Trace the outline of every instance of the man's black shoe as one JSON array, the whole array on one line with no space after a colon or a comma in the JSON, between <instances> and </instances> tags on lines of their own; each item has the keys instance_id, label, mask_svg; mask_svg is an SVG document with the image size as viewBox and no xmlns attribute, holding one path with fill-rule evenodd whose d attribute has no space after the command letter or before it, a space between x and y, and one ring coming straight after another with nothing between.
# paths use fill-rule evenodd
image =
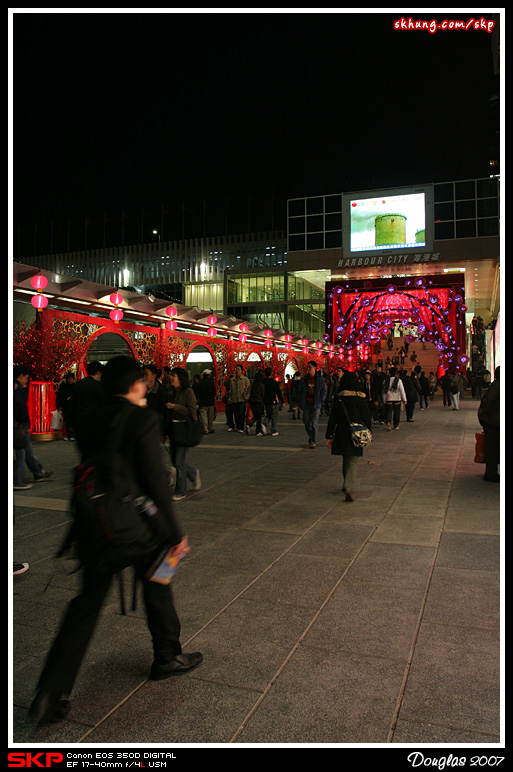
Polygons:
<instances>
[{"instance_id":1,"label":"man's black shoe","mask_svg":"<svg viewBox=\"0 0 513 772\"><path fill-rule=\"evenodd\" d=\"M54 694L40 690L37 694L31 705L29 712L29 716L31 723L35 726L47 723L56 723L63 720L69 713L71 706L70 701L62 699Z\"/></svg>"},{"instance_id":2,"label":"man's black shoe","mask_svg":"<svg viewBox=\"0 0 513 772\"><path fill-rule=\"evenodd\" d=\"M170 662L166 664L158 664L154 662L151 668L150 675L150 680L162 680L174 675L182 674L190 671L199 665L203 660L203 656L200 652L195 652L190 654L179 654Z\"/></svg>"}]
</instances>

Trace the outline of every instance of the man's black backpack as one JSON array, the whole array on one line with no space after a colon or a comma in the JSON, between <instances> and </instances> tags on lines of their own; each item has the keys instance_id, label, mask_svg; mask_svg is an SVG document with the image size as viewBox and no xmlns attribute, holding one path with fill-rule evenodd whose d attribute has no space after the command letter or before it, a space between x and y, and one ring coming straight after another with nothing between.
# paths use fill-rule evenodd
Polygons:
<instances>
[{"instance_id":1,"label":"man's black backpack","mask_svg":"<svg viewBox=\"0 0 513 772\"><path fill-rule=\"evenodd\" d=\"M160 545L150 520L158 511L153 501L140 492L134 480L133 471L119 450L124 428L132 411L127 410L116 417L111 428L109 441L101 451L76 467L72 499L73 522L60 555L76 541L78 554L82 564L93 563L97 567L117 571L150 555Z\"/></svg>"}]
</instances>

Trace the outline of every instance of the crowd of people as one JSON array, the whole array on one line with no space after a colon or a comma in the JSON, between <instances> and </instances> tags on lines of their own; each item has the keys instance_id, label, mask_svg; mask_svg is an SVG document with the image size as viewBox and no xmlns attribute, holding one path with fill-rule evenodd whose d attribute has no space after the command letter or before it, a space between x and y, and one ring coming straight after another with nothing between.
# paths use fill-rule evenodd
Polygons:
<instances>
[{"instance_id":1,"label":"crowd of people","mask_svg":"<svg viewBox=\"0 0 513 772\"><path fill-rule=\"evenodd\" d=\"M202 663L201 652L183 653L180 642L180 622L175 609L171 586L152 582L146 570L162 547L179 556L188 551L187 540L176 521L172 502L185 498L189 480L195 492L201 488L200 472L187 462L189 447L176 441L176 424L200 421L203 434L215 432L216 387L211 370L206 369L191 385L185 368L159 369L152 363L142 367L130 357L116 357L103 366L99 361L87 364L87 377L76 382L71 373L65 377L57 396L57 405L64 417L64 439L76 442L82 463L95 456L110 444L115 427L123 427L116 447L127 463L140 492L155 505L151 525L156 547L131 564L141 582L155 656L149 678L158 680L185 673ZM223 385L227 432L250 433L254 425L256 436L277 436L279 415L288 409L292 420L303 420L309 449L317 448L321 412L328 414L325 441L332 454L341 456L344 500L353 502L358 460L364 448L353 440L352 425L372 431L373 424L384 424L387 431L399 430L402 404L411 423L417 402L422 410L429 409L439 385L443 393L443 404L459 410L459 399L466 385L460 373L447 373L438 380L433 372L427 376L418 364L409 372L397 366L352 372L339 368L329 377L311 360L304 375L297 372L281 386L268 366L250 381L240 363ZM69 606L42 671L30 713L34 725L63 719L70 710L69 694L72 689L115 571L100 564L93 553L83 557L83 588ZM26 488L24 477L26 465L37 481L48 479L52 473L45 470L35 455L29 438L30 422L27 406L29 372L20 367L14 369L15 489ZM487 454L485 480L498 482L500 422L499 368L481 400L478 417L486 437ZM163 461L162 447L168 439L170 465ZM27 564L18 564L18 572Z\"/></svg>"}]
</instances>

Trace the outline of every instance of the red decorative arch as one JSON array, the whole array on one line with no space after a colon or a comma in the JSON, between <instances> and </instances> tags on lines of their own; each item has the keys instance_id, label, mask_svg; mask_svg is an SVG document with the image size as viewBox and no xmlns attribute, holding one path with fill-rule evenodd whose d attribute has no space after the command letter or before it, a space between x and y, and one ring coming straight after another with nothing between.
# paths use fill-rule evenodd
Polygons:
<instances>
[{"instance_id":1,"label":"red decorative arch","mask_svg":"<svg viewBox=\"0 0 513 772\"><path fill-rule=\"evenodd\" d=\"M137 353L131 340L121 328L105 327L101 327L88 338L87 349L86 351L79 361L77 374L79 378L86 376L86 365L87 353L94 341L100 336L107 333L113 333L119 335L128 345L131 353L135 360L139 361Z\"/></svg>"},{"instance_id":2,"label":"red decorative arch","mask_svg":"<svg viewBox=\"0 0 513 772\"><path fill-rule=\"evenodd\" d=\"M184 364L186 364L189 354L196 348L200 346L206 349L211 354L214 370L214 378L216 385L217 383L218 368L215 354L210 344L207 341L211 339L206 339L205 343L203 340L201 340L194 342L187 351L185 357Z\"/></svg>"}]
</instances>

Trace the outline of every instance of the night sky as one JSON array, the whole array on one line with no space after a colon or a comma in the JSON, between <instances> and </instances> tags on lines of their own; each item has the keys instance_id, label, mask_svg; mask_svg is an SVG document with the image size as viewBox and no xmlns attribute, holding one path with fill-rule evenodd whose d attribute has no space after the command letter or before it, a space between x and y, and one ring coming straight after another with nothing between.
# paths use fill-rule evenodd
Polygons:
<instances>
[{"instance_id":1,"label":"night sky","mask_svg":"<svg viewBox=\"0 0 513 772\"><path fill-rule=\"evenodd\" d=\"M286 199L300 196L487 176L490 144L498 127L498 115L490 110L490 97L500 91L492 66L492 36L484 31L395 31L392 24L402 14L289 13L238 12L232 13L143 13L15 13L13 19L13 257L45 252L58 251L84 249L86 216L88 248L120 244L123 211L125 244L152 240L151 229L163 227L164 240L286 228ZM435 18L470 19L471 14L450 13ZM413 18L431 20L433 12L412 12Z\"/></svg>"}]
</instances>

